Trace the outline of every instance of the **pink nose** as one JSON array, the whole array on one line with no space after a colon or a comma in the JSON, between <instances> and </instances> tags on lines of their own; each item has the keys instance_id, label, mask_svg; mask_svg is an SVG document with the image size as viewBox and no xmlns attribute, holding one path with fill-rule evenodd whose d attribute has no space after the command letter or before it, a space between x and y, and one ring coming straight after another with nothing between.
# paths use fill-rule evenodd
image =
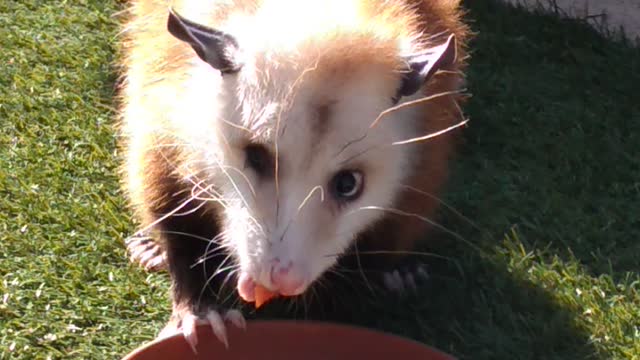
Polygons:
<instances>
[{"instance_id":1,"label":"pink nose","mask_svg":"<svg viewBox=\"0 0 640 360\"><path fill-rule=\"evenodd\" d=\"M273 262L271 270L271 280L273 284L282 295L289 296L298 295L303 290L302 287L304 284L304 279L298 270L293 266L293 262L290 261L283 265L277 257Z\"/></svg>"}]
</instances>

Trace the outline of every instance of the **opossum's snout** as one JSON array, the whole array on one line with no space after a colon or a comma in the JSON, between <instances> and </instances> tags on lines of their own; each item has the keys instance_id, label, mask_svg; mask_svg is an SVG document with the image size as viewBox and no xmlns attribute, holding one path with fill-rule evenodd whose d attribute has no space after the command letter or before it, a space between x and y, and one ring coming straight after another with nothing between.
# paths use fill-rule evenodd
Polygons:
<instances>
[{"instance_id":1,"label":"opossum's snout","mask_svg":"<svg viewBox=\"0 0 640 360\"><path fill-rule=\"evenodd\" d=\"M240 296L247 301L253 301L255 298L254 288L258 283L274 292L284 296L295 296L304 293L310 284L309 280L308 271L299 263L295 263L290 260L283 261L278 258L274 258L269 264L266 264L266 279L263 275L263 281L260 282L247 272L242 272L238 280L237 288Z\"/></svg>"},{"instance_id":2,"label":"opossum's snout","mask_svg":"<svg viewBox=\"0 0 640 360\"><path fill-rule=\"evenodd\" d=\"M284 296L302 295L319 278L334 265L338 257L351 241L355 232L353 226L360 227L348 214L364 191L365 176L362 171L350 167L338 170L326 170L326 161L317 163L306 171L287 171L291 167L285 166L279 183L280 192L276 190L274 184L263 179L256 181L255 192L247 195L253 201L239 207L244 211L235 211L229 214L230 228L237 230L230 233L239 260L240 272L237 288L239 295L247 301L254 301L254 290L257 285ZM271 162L266 160L257 161L259 157L251 151L247 158L252 169L262 169L258 164Z\"/></svg>"},{"instance_id":3,"label":"opossum's snout","mask_svg":"<svg viewBox=\"0 0 640 360\"><path fill-rule=\"evenodd\" d=\"M279 258L275 258L271 263L269 267L269 275L270 281L274 288L276 290L283 295L288 296L298 295L304 290L307 276L305 274L306 271L298 264L294 264L294 262L290 260L281 261Z\"/></svg>"},{"instance_id":4,"label":"opossum's snout","mask_svg":"<svg viewBox=\"0 0 640 360\"><path fill-rule=\"evenodd\" d=\"M250 266L242 267L237 285L238 294L246 301L251 302L255 300L255 295L254 290L257 284L273 292L283 296L295 296L303 294L311 285L315 279L313 274L311 254L304 256L300 256L292 257L284 255L276 256L270 256L266 259L256 259Z\"/></svg>"},{"instance_id":5,"label":"opossum's snout","mask_svg":"<svg viewBox=\"0 0 640 360\"><path fill-rule=\"evenodd\" d=\"M331 251L322 244L330 245L332 233L319 231L316 225L323 224L310 216L300 215L296 220L271 233L257 234L248 238L248 253L240 254L240 275L237 286L238 293L245 301L254 301L254 286L259 285L283 296L295 296L303 294L322 273L333 264L334 258L330 256L322 256ZM320 207L319 203L317 206L310 205L310 209ZM308 214L318 215L318 211L312 212Z\"/></svg>"},{"instance_id":6,"label":"opossum's snout","mask_svg":"<svg viewBox=\"0 0 640 360\"><path fill-rule=\"evenodd\" d=\"M293 296L300 295L307 291L318 278L334 265L338 257L351 241L353 232L347 215L346 202L357 199L363 188L363 176L360 172L342 170L330 176L323 190L313 184L320 176L314 173L307 177L300 175L282 178L281 189L287 189L287 196L280 199L278 207L274 207L277 192L271 191L269 186L256 192L253 216L260 224L262 231L236 232L240 264L240 275L237 287L239 295L246 300L251 302L254 298L253 290L257 284L283 296Z\"/></svg>"}]
</instances>

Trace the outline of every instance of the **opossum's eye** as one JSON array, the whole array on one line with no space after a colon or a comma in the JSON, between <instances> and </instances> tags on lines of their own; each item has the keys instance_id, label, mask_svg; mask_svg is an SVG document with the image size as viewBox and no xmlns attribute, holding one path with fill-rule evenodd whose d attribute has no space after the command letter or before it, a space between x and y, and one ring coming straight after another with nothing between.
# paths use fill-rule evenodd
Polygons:
<instances>
[{"instance_id":1,"label":"opossum's eye","mask_svg":"<svg viewBox=\"0 0 640 360\"><path fill-rule=\"evenodd\" d=\"M362 193L364 176L360 171L342 170L335 175L331 181L329 187L332 193L338 200L345 201L350 201L354 200Z\"/></svg>"},{"instance_id":2,"label":"opossum's eye","mask_svg":"<svg viewBox=\"0 0 640 360\"><path fill-rule=\"evenodd\" d=\"M245 149L246 159L245 166L247 166L254 170L257 174L261 176L265 176L269 174L271 167L271 157L269 152L264 146L256 144L250 144Z\"/></svg>"}]
</instances>

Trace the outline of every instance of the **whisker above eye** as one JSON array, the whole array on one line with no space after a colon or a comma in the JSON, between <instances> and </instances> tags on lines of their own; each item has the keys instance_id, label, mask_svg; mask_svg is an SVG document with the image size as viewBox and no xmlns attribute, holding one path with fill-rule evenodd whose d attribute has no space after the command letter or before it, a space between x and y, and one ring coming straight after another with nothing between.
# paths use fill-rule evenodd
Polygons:
<instances>
[{"instance_id":1,"label":"whisker above eye","mask_svg":"<svg viewBox=\"0 0 640 360\"><path fill-rule=\"evenodd\" d=\"M370 124L369 129L374 128L379 122L382 119L387 115L401 109L413 106L436 99L437 98L449 95L461 94L467 91L466 89L461 89L459 90L447 91L434 94L417 99L413 100L393 106L381 112L375 120Z\"/></svg>"},{"instance_id":2,"label":"whisker above eye","mask_svg":"<svg viewBox=\"0 0 640 360\"><path fill-rule=\"evenodd\" d=\"M399 104L388 108L382 111L366 130L364 134L345 143L334 157L338 156L346 150L350 146L365 139L368 135L370 130L374 128L383 118L389 114L404 108L415 106L435 99L443 96L459 94L464 94L468 89L458 89L460 90L447 91L434 94L410 101ZM457 127L464 125L469 120L465 120L464 123L460 123L452 128L440 133L435 133L432 135L428 135L424 140L440 135ZM363 154L359 153L341 162L343 163ZM435 74L437 75L441 73L449 73L446 71L440 70ZM461 112L459 105L454 101L457 108ZM391 145L398 145L403 142L396 142L399 144L394 143ZM420 141L420 139L411 139L409 140ZM369 149L362 151L365 152L371 150Z\"/></svg>"}]
</instances>

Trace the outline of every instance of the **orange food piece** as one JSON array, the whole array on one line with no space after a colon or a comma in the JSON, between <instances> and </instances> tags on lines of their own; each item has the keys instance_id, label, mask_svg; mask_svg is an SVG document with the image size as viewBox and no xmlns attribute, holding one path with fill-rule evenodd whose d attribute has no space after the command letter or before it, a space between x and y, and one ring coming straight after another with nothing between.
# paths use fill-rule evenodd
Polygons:
<instances>
[{"instance_id":1,"label":"orange food piece","mask_svg":"<svg viewBox=\"0 0 640 360\"><path fill-rule=\"evenodd\" d=\"M262 286L257 284L255 287L255 308L257 309L270 300L278 296L278 294L274 292L272 292L268 289Z\"/></svg>"}]
</instances>

